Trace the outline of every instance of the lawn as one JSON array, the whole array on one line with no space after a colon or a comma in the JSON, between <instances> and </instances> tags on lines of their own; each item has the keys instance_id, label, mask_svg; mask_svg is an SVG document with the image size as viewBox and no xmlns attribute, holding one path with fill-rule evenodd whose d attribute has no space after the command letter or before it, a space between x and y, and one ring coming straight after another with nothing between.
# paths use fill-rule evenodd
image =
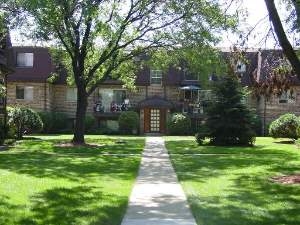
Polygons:
<instances>
[{"instance_id":1,"label":"lawn","mask_svg":"<svg viewBox=\"0 0 300 225\"><path fill-rule=\"evenodd\" d=\"M141 157L141 152L144 145L144 138L138 137L121 137L126 143L115 143L120 137L92 135L87 136L87 143L98 144L100 147L61 147L56 144L72 139L70 135L54 135L52 136L34 136L18 142L16 146L7 151L0 152L0 224L10 225L14 224L31 225L45 224L50 225L69 225L73 224L88 225L94 224L101 225L119 225L126 210L129 195L136 176Z\"/></svg>"},{"instance_id":2,"label":"lawn","mask_svg":"<svg viewBox=\"0 0 300 225\"><path fill-rule=\"evenodd\" d=\"M166 137L166 144L179 179L184 189L193 213L196 219L198 225L300 225L300 185L287 185L270 182L270 178L277 175L286 174L300 173L300 149L295 144L288 144L269 138L257 138L256 147L228 147L198 146L192 137Z\"/></svg>"}]
</instances>

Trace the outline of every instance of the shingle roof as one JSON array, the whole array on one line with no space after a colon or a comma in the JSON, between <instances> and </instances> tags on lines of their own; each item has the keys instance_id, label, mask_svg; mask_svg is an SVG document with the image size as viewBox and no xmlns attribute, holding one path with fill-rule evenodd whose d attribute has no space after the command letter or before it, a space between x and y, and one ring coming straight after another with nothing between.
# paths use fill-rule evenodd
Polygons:
<instances>
[{"instance_id":1,"label":"shingle roof","mask_svg":"<svg viewBox=\"0 0 300 225\"><path fill-rule=\"evenodd\" d=\"M173 103L161 97L157 96L153 96L153 97L145 99L138 103L138 107L141 108L150 107L163 108L167 108L169 109L174 107Z\"/></svg>"},{"instance_id":2,"label":"shingle roof","mask_svg":"<svg viewBox=\"0 0 300 225\"><path fill-rule=\"evenodd\" d=\"M51 75L51 73L55 71L55 67L52 62L50 55L50 54L47 48L39 47L13 47L12 52L12 58L14 70L15 72L11 74L8 78L8 81L13 82L11 81L28 82L46 82L47 78ZM17 67L16 62L17 54L19 53L33 53L34 55L33 63L33 67Z\"/></svg>"}]
</instances>

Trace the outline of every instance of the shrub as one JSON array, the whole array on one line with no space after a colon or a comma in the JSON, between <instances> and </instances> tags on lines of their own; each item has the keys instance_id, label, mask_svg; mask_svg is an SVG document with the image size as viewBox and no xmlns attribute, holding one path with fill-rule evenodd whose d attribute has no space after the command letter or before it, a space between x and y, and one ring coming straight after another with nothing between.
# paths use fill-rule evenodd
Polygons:
<instances>
[{"instance_id":1,"label":"shrub","mask_svg":"<svg viewBox=\"0 0 300 225\"><path fill-rule=\"evenodd\" d=\"M298 117L296 115L292 114L284 114L277 119L273 121L270 125L269 130L269 135L274 138L286 138L297 139L298 137L297 131L300 125L300 121Z\"/></svg>"},{"instance_id":2,"label":"shrub","mask_svg":"<svg viewBox=\"0 0 300 225\"><path fill-rule=\"evenodd\" d=\"M70 126L70 122L69 118L67 114L62 112L52 112L52 123L53 121L52 128L52 132L55 133L59 133L72 130L71 129Z\"/></svg>"},{"instance_id":3,"label":"shrub","mask_svg":"<svg viewBox=\"0 0 300 225\"><path fill-rule=\"evenodd\" d=\"M40 112L38 113L42 121L44 126L43 125L43 129L42 132L45 133L50 133L50 132L52 129L53 121L52 117L52 113L50 112Z\"/></svg>"},{"instance_id":4,"label":"shrub","mask_svg":"<svg viewBox=\"0 0 300 225\"><path fill-rule=\"evenodd\" d=\"M92 131L96 124L96 120L94 116L88 115L86 115L85 120L85 131L88 132Z\"/></svg>"},{"instance_id":5,"label":"shrub","mask_svg":"<svg viewBox=\"0 0 300 225\"><path fill-rule=\"evenodd\" d=\"M139 118L138 113L137 113L133 111L124 111L126 112L122 112L120 116L118 121L119 123L119 128L122 133L127 134L131 134L138 130L139 122Z\"/></svg>"},{"instance_id":6,"label":"shrub","mask_svg":"<svg viewBox=\"0 0 300 225\"><path fill-rule=\"evenodd\" d=\"M168 121L168 125L167 123L169 133L172 135L186 135L191 133L191 120L188 116L184 115L181 113L173 113Z\"/></svg>"},{"instance_id":7,"label":"shrub","mask_svg":"<svg viewBox=\"0 0 300 225\"><path fill-rule=\"evenodd\" d=\"M70 122L68 118L67 114L60 112L40 112L39 114L42 120L44 125L43 132L46 133L59 133L64 132L70 130Z\"/></svg>"},{"instance_id":8,"label":"shrub","mask_svg":"<svg viewBox=\"0 0 300 225\"><path fill-rule=\"evenodd\" d=\"M29 108L21 107L9 107L7 108L8 116L8 124L10 127L14 127L16 130L16 134L18 139L22 138L24 133L37 132L43 129L43 123L38 113L33 110Z\"/></svg>"},{"instance_id":9,"label":"shrub","mask_svg":"<svg viewBox=\"0 0 300 225\"><path fill-rule=\"evenodd\" d=\"M197 141L198 145L202 145L205 139L206 137L207 139L210 135L209 136L209 131L207 127L205 125L201 125L198 129L198 131L195 135L196 143Z\"/></svg>"},{"instance_id":10,"label":"shrub","mask_svg":"<svg viewBox=\"0 0 300 225\"><path fill-rule=\"evenodd\" d=\"M254 113L248 109L243 100L246 97L242 88L238 82L234 77L226 76L228 77L224 77L214 84L213 90L216 98L211 104L207 111L207 116L206 125L209 131L210 139L210 144L221 145L253 145L255 140L254 123Z\"/></svg>"},{"instance_id":11,"label":"shrub","mask_svg":"<svg viewBox=\"0 0 300 225\"><path fill-rule=\"evenodd\" d=\"M1 126L0 133L0 144L1 146L4 142L5 138L5 133L3 129L2 128Z\"/></svg>"}]
</instances>

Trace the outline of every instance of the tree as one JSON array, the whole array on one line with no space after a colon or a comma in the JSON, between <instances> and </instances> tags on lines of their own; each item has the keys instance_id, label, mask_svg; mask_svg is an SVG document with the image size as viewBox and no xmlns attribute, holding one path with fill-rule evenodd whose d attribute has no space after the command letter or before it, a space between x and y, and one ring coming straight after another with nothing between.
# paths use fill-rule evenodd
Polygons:
<instances>
[{"instance_id":1,"label":"tree","mask_svg":"<svg viewBox=\"0 0 300 225\"><path fill-rule=\"evenodd\" d=\"M109 77L118 78L130 85L134 79L135 59L142 53L144 54L151 50L161 48L166 49L187 48L192 49L203 46L209 46L217 41L211 31L217 32L228 27L234 27L236 20L225 12L216 1L208 0L168 0L164 1L150 0L47 0L40 1L25 0L16 1L21 12L25 12L34 19L34 33L36 38L47 41L51 40L56 42L63 50L60 55L63 59L61 61L68 70L77 88L77 105L75 127L73 142L79 144L84 143L84 120L86 112L88 96L105 80Z\"/></svg>"},{"instance_id":2,"label":"tree","mask_svg":"<svg viewBox=\"0 0 300 225\"><path fill-rule=\"evenodd\" d=\"M281 20L276 7L274 0L265 0L265 2L269 15L270 21L272 22L276 35L285 55L291 64L296 75L300 78L300 61L297 55L295 50L288 39L288 38L283 27ZM300 24L300 2L297 0L292 0L288 3L292 4L295 10L295 14L291 16L293 17L293 19L295 22L295 30L297 29L299 32Z\"/></svg>"},{"instance_id":3,"label":"tree","mask_svg":"<svg viewBox=\"0 0 300 225\"><path fill-rule=\"evenodd\" d=\"M238 82L235 75L227 75L227 76L220 78L220 80L216 82L213 89L216 99L212 102L207 114L208 117L206 121L204 129L205 129L206 133L203 137L209 137L212 144L219 145L252 145L255 139L254 124L254 115L247 107L243 101L245 95L243 92L242 88ZM198 138L200 142L203 140Z\"/></svg>"}]
</instances>

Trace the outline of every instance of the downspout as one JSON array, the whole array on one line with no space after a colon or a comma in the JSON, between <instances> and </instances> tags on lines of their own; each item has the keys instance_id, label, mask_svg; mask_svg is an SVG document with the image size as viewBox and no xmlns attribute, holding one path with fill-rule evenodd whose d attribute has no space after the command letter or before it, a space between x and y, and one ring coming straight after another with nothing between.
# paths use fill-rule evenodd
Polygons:
<instances>
[{"instance_id":1,"label":"downspout","mask_svg":"<svg viewBox=\"0 0 300 225\"><path fill-rule=\"evenodd\" d=\"M4 119L3 123L4 121L3 127L4 125L4 134L6 138L7 136L8 131L7 120L7 93L8 95L7 86L7 76L5 73L4 78L5 93L4 100Z\"/></svg>"},{"instance_id":2,"label":"downspout","mask_svg":"<svg viewBox=\"0 0 300 225\"><path fill-rule=\"evenodd\" d=\"M47 111L47 84L45 81L44 86L44 111Z\"/></svg>"}]
</instances>

